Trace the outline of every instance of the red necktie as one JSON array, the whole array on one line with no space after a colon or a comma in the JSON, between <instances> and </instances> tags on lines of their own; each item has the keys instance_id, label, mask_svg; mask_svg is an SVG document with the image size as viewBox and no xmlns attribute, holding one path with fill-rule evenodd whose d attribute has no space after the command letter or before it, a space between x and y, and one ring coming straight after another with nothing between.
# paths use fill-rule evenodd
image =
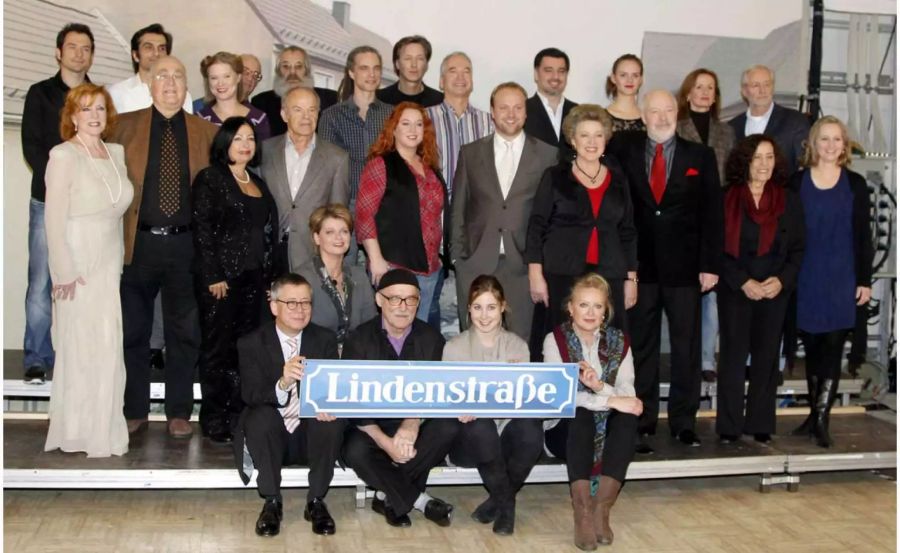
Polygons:
<instances>
[{"instance_id":1,"label":"red necktie","mask_svg":"<svg viewBox=\"0 0 900 553\"><path fill-rule=\"evenodd\" d=\"M666 187L666 163L663 154L663 144L657 144L651 168L650 181L650 188L657 204L660 203Z\"/></svg>"}]
</instances>

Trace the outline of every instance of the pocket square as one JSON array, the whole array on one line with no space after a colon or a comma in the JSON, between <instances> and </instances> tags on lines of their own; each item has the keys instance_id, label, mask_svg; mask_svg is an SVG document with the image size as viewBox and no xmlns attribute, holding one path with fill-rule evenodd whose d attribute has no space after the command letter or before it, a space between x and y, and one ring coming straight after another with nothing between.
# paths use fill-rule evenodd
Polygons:
<instances>
[{"instance_id":1,"label":"pocket square","mask_svg":"<svg viewBox=\"0 0 900 553\"><path fill-rule=\"evenodd\" d=\"M697 169L693 168L688 168L685 176L691 177L689 176L695 176L699 175L699 171Z\"/></svg>"}]
</instances>

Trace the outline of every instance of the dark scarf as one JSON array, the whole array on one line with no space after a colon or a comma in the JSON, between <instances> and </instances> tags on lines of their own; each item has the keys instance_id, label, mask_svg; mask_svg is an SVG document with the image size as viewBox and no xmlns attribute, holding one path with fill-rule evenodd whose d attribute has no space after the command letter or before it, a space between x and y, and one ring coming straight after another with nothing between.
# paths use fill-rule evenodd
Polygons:
<instances>
[{"instance_id":1,"label":"dark scarf","mask_svg":"<svg viewBox=\"0 0 900 553\"><path fill-rule=\"evenodd\" d=\"M601 364L599 378L605 385L614 386L619 366L625 355L625 341L623 332L617 328L603 327L599 334L598 355ZM554 328L553 332L563 363L578 363L583 360L581 343L569 320ZM593 411L595 425L593 463L591 473L591 494L595 495L599 486L603 451L605 444L607 422L610 411ZM591 391L579 381L578 385L579 391L585 390Z\"/></svg>"},{"instance_id":2,"label":"dark scarf","mask_svg":"<svg viewBox=\"0 0 900 553\"><path fill-rule=\"evenodd\" d=\"M338 326L336 330L338 344L343 344L349 329L351 313L351 297L353 290L353 285L348 274L344 271L343 286L343 297L339 292L333 280L319 255L313 256L313 264L317 274L319 275L324 290L333 304L338 317Z\"/></svg>"},{"instance_id":3,"label":"dark scarf","mask_svg":"<svg viewBox=\"0 0 900 553\"><path fill-rule=\"evenodd\" d=\"M770 252L777 230L779 217L785 212L785 188L770 181L765 184L758 208L754 203L749 185L732 185L725 194L724 208L725 212L725 252L737 259L740 255L740 233L744 212L748 215L752 221L760 227L757 256L762 256Z\"/></svg>"}]
</instances>

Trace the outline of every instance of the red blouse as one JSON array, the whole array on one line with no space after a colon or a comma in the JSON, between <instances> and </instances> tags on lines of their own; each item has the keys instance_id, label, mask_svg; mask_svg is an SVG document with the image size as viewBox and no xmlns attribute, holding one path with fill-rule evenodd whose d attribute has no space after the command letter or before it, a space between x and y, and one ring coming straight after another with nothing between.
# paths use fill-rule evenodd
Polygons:
<instances>
[{"instance_id":1,"label":"red blouse","mask_svg":"<svg viewBox=\"0 0 900 553\"><path fill-rule=\"evenodd\" d=\"M611 180L611 173L608 169L606 176L600 185L595 188L591 188L585 187L591 203L592 212L595 219L598 217L599 211L605 194L609 187ZM596 225L592 230L591 236L588 245L585 259L586 263L595 265L599 263L599 239Z\"/></svg>"}]
</instances>

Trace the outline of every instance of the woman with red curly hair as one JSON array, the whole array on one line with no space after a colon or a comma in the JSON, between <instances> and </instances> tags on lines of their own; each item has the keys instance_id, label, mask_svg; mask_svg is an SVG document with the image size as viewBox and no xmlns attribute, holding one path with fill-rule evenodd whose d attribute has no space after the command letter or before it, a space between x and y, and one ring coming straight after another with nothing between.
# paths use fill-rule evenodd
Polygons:
<instances>
[{"instance_id":1,"label":"woman with red curly hair","mask_svg":"<svg viewBox=\"0 0 900 553\"><path fill-rule=\"evenodd\" d=\"M399 103L385 124L382 132L371 148L368 161L361 174L356 206L357 237L367 253L372 282L376 285L384 273L393 268L403 268L415 273L422 295L416 316L422 320L427 320L442 263L440 251L442 242L447 249L450 239L443 234L448 227L441 219L447 202L446 189L440 171L434 128L423 107L413 102Z\"/></svg>"}]
</instances>

